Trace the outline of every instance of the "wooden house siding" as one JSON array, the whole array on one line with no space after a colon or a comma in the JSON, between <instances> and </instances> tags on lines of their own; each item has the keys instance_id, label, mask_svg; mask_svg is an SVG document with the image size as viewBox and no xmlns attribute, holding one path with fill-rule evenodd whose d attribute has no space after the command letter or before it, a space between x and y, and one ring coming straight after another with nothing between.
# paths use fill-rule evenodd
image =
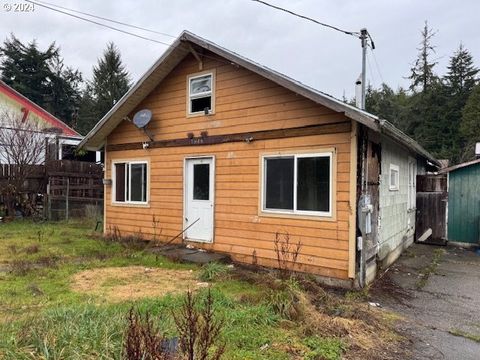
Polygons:
<instances>
[{"instance_id":1,"label":"wooden house siding","mask_svg":"<svg viewBox=\"0 0 480 360\"><path fill-rule=\"evenodd\" d=\"M188 132L200 137L200 132L207 131L209 136L234 134L248 132L293 128L342 122L348 122L348 128L343 128L342 132L243 142L229 142L212 145L167 147L137 150L106 151L106 178L111 178L111 163L116 160L144 159L149 161L149 203L145 206L111 204L111 186L105 193L105 227L107 232L117 226L122 234L140 233L149 238L154 232L152 221L153 214L159 222L160 239L164 240L180 233L183 226L184 158L192 156L206 155L215 157L214 239L212 244L195 243L195 245L231 254L236 261L251 262L254 250L259 264L277 266L273 243L276 232L289 232L291 242L301 241L302 246L298 270L344 279L352 276L352 240L354 216L352 216L352 174L356 164L351 161L352 148L350 127L351 121L342 114L323 107L249 71L226 62L209 54L209 58L204 58L202 71L215 70L215 114L187 117L187 76L199 72L199 65L193 56L189 56L174 69L153 92L149 94L137 109L147 108L153 111L153 121L147 126L156 141L187 138ZM294 215L284 216L267 215L259 211L261 171L261 155L276 152L317 152L334 149L334 213L332 218L319 218ZM148 141L147 137L130 122L124 121L107 137L107 145L114 145Z\"/></svg>"}]
</instances>

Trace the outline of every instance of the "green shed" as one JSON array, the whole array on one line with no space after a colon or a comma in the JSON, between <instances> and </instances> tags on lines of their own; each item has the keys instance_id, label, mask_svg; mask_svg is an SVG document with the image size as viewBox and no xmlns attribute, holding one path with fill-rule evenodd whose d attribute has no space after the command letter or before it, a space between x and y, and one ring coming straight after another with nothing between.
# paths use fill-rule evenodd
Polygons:
<instances>
[{"instance_id":1,"label":"green shed","mask_svg":"<svg viewBox=\"0 0 480 360\"><path fill-rule=\"evenodd\" d=\"M447 225L447 237L449 241L476 244L480 244L480 159L479 159L454 166L441 170L441 173L448 173L448 202Z\"/></svg>"}]
</instances>

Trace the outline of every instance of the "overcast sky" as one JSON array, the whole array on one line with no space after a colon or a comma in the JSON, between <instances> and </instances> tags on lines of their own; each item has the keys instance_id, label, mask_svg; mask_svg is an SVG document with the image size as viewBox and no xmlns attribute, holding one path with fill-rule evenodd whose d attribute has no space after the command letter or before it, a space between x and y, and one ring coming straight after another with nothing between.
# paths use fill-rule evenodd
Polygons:
<instances>
[{"instance_id":1,"label":"overcast sky","mask_svg":"<svg viewBox=\"0 0 480 360\"><path fill-rule=\"evenodd\" d=\"M139 1L49 0L49 2L177 36L185 28L216 43L325 92L340 98L345 94L349 98L354 95L354 83L361 70L361 49L359 40L248 0L163 0ZM433 41L439 63L435 71L444 74L449 58L461 41L473 54L476 64L480 65L480 28L479 24L480 0L462 0L454 2L450 0L345 0L341 1L303 0L267 0L272 3L351 31L366 27L374 38L376 48L374 52L378 65L370 51L367 80L376 87L383 81L393 87L408 86L409 69L416 56L421 29L425 20L438 32ZM86 78L91 77L91 70L109 40L119 47L125 64L133 80L137 80L165 50L166 46L133 37L36 6L33 12L21 12L7 11L9 5L19 4L23 0L0 0L0 34L3 40L12 32L24 42L36 39L42 49L54 41L59 45L66 64L81 70ZM172 38L130 29L123 29L162 41L172 42Z\"/></svg>"}]
</instances>

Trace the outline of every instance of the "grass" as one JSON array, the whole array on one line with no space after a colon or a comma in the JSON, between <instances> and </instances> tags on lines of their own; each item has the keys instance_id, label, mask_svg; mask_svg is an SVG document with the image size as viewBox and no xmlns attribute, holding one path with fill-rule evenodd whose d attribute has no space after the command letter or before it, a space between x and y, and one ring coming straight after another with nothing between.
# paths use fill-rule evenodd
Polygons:
<instances>
[{"instance_id":1,"label":"grass","mask_svg":"<svg viewBox=\"0 0 480 360\"><path fill-rule=\"evenodd\" d=\"M480 343L480 335L478 334L474 334L457 329L453 329L449 330L449 333L455 336L461 337Z\"/></svg>"},{"instance_id":2,"label":"grass","mask_svg":"<svg viewBox=\"0 0 480 360\"><path fill-rule=\"evenodd\" d=\"M434 255L431 261L421 272L421 277L415 284L417 289L421 289L425 287L427 283L430 276L436 272L437 268L445 253L445 249L435 249L433 253Z\"/></svg>"},{"instance_id":3,"label":"grass","mask_svg":"<svg viewBox=\"0 0 480 360\"><path fill-rule=\"evenodd\" d=\"M149 312L166 336L176 336L172 312L180 307L184 296L178 293L134 300L110 301L107 297L72 290L72 279L86 270L111 267L139 266L150 269L188 270L198 275L198 281L208 281L211 285L217 315L226 321L221 337L227 345L224 359L230 359L339 359L351 349L358 352L358 346L351 347L352 339L364 329L356 326L362 322L358 319L344 320L317 313L316 308L328 307L321 304L305 306L305 302L310 300L303 291L300 283L293 280L280 282L266 275L250 272L245 274L216 263L201 267L193 265L177 263L149 252L138 245L105 240L93 232L94 224L78 221L37 224L23 220L0 225L0 359L120 359L128 311L133 307L142 312ZM106 289L125 284L125 280L113 278L104 282L102 286ZM379 333L384 330L373 329L371 325L365 324L365 331ZM331 306L356 309L349 299L349 305L335 304ZM311 297L317 301L326 299L328 295L322 294ZM338 323L342 326L343 331L329 331ZM320 320L314 328L309 325L318 315ZM199 288L200 295L207 290ZM352 310L358 318L360 312ZM361 351L370 351L366 346ZM325 328L323 321L329 322Z\"/></svg>"}]
</instances>

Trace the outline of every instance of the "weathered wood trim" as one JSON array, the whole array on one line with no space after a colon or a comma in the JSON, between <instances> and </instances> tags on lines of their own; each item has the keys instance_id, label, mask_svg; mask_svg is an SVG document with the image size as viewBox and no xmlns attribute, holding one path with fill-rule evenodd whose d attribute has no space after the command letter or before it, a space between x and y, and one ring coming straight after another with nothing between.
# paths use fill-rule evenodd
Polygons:
<instances>
[{"instance_id":1,"label":"weathered wood trim","mask_svg":"<svg viewBox=\"0 0 480 360\"><path fill-rule=\"evenodd\" d=\"M186 146L193 146L210 145L237 142L250 142L260 140L266 140L326 134L349 132L351 131L351 121L344 121L329 124L309 126L305 127L273 130L257 131L234 134L207 136L209 135L189 138L155 141L148 143L148 148L181 147ZM136 143L117 144L107 145L105 150L110 151L139 150L143 149L143 142L134 142Z\"/></svg>"},{"instance_id":2,"label":"weathered wood trim","mask_svg":"<svg viewBox=\"0 0 480 360\"><path fill-rule=\"evenodd\" d=\"M356 201L357 167L357 123L352 120L350 151L350 159L349 202L349 248L348 271L348 278L355 279L356 251L356 209L357 205Z\"/></svg>"}]
</instances>

